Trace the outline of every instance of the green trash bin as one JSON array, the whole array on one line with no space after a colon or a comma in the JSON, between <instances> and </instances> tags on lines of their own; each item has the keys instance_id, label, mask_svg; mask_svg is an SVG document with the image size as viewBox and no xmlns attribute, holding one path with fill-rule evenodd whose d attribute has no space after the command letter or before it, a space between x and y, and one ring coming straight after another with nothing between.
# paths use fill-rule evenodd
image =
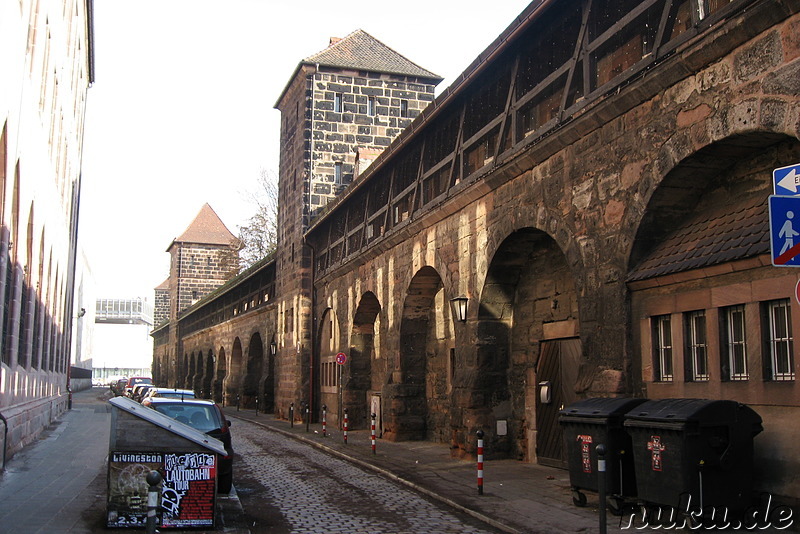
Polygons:
<instances>
[{"instance_id":1,"label":"green trash bin","mask_svg":"<svg viewBox=\"0 0 800 534\"><path fill-rule=\"evenodd\" d=\"M668 507L683 512L713 507L719 510L744 511L751 505L753 469L753 438L762 431L762 419L753 409L734 401L698 399L665 399L649 401L638 406L625 416L624 427L631 436L638 496L645 503Z\"/></svg>"},{"instance_id":2,"label":"green trash bin","mask_svg":"<svg viewBox=\"0 0 800 534\"><path fill-rule=\"evenodd\" d=\"M606 446L606 491L609 508L616 513L621 512L625 499L636 496L636 485L630 437L623 427L624 415L647 400L646 399L626 398L589 398L577 402L560 411L559 422L563 431L574 504L583 507L586 503L586 497L580 490L599 491L596 446L601 443Z\"/></svg>"}]
</instances>

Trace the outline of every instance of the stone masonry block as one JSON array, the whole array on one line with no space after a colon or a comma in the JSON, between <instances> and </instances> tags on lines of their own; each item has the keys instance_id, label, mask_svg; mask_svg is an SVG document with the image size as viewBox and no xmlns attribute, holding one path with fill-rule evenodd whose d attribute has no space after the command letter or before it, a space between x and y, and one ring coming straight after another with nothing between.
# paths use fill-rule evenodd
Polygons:
<instances>
[{"instance_id":1,"label":"stone masonry block","mask_svg":"<svg viewBox=\"0 0 800 534\"><path fill-rule=\"evenodd\" d=\"M780 35L777 31L772 31L765 36L755 41L754 43L747 46L738 54L734 58L734 78L736 83L744 83L780 64L783 57Z\"/></svg>"}]
</instances>

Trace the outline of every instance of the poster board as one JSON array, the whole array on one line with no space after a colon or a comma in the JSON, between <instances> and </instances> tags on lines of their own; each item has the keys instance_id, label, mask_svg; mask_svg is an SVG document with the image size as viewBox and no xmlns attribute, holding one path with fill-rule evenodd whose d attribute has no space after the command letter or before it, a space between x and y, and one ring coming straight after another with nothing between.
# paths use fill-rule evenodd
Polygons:
<instances>
[{"instance_id":1,"label":"poster board","mask_svg":"<svg viewBox=\"0 0 800 534\"><path fill-rule=\"evenodd\" d=\"M145 477L154 469L162 475L160 490L161 511L158 515L160 526L166 528L184 528L213 527L216 487L217 457L214 453L198 452L180 452L174 453L152 452L124 452L114 451L109 455L108 496L108 527L144 527L146 523L148 485Z\"/></svg>"},{"instance_id":2,"label":"poster board","mask_svg":"<svg viewBox=\"0 0 800 534\"><path fill-rule=\"evenodd\" d=\"M157 526L164 528L213 528L215 524L216 490L219 457L226 452L221 442L169 417L123 397L109 400L113 407L108 463L108 476L107 527L145 527L149 486L146 480L147 474L154 470L160 472L162 479L159 488L161 506L157 512Z\"/></svg>"}]
</instances>

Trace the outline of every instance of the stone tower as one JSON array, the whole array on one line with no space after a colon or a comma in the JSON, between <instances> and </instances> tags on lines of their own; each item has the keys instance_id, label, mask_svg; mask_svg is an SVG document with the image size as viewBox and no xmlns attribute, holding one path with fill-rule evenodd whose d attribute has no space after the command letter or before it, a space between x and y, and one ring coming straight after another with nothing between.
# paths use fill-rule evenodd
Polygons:
<instances>
[{"instance_id":1,"label":"stone tower","mask_svg":"<svg viewBox=\"0 0 800 534\"><path fill-rule=\"evenodd\" d=\"M209 204L205 204L192 222L180 236L174 239L167 249L171 256L169 280L168 284L169 298L169 319L173 323L183 311L238 273L238 240L227 228Z\"/></svg>"},{"instance_id":2,"label":"stone tower","mask_svg":"<svg viewBox=\"0 0 800 534\"><path fill-rule=\"evenodd\" d=\"M353 181L357 155L373 154L384 149L433 100L435 87L442 78L410 61L361 29L341 39L332 38L327 48L301 61L275 105L281 113L277 271L278 319L278 378L281 382L301 385L296 392L280 392L285 398L276 398L276 414L291 402L316 402L314 391L309 389L310 373L314 372L310 342L315 322L311 315L312 251L304 242L303 236L312 218Z\"/></svg>"},{"instance_id":3,"label":"stone tower","mask_svg":"<svg viewBox=\"0 0 800 534\"><path fill-rule=\"evenodd\" d=\"M155 327L169 320L169 278L166 278L161 284L154 288L155 296L153 323Z\"/></svg>"},{"instance_id":4,"label":"stone tower","mask_svg":"<svg viewBox=\"0 0 800 534\"><path fill-rule=\"evenodd\" d=\"M227 228L207 202L183 233L174 239L167 249L171 256L169 278L156 288L156 306L160 309L157 318L161 321L165 306L168 310L168 321L160 332L156 327L156 345L163 343L167 348L162 355L162 364L171 360L175 363L163 369L154 357L153 376L158 383L171 385L181 383L186 370L186 362L183 358L181 342L178 331L178 317L188 308L236 275L238 271L238 240Z\"/></svg>"}]
</instances>

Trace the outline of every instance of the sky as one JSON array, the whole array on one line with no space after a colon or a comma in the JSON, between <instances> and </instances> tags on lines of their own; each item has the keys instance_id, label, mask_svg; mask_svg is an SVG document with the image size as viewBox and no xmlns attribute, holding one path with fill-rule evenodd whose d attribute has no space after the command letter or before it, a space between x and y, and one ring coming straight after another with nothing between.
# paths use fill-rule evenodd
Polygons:
<instances>
[{"instance_id":1,"label":"sky","mask_svg":"<svg viewBox=\"0 0 800 534\"><path fill-rule=\"evenodd\" d=\"M262 172L278 173L280 113L273 107L300 61L328 47L330 37L343 37L360 28L415 63L445 78L436 90L439 95L527 6L531 0L502 0L492 3L474 0L430 0L426 2L385 2L372 0L306 1L262 0L94 0L94 36L95 80L88 92L83 154L79 238L93 276L97 298L146 298L152 302L154 288L167 279L169 266L168 247L186 228L207 202L234 235L257 210L249 199Z\"/></svg>"}]
</instances>

